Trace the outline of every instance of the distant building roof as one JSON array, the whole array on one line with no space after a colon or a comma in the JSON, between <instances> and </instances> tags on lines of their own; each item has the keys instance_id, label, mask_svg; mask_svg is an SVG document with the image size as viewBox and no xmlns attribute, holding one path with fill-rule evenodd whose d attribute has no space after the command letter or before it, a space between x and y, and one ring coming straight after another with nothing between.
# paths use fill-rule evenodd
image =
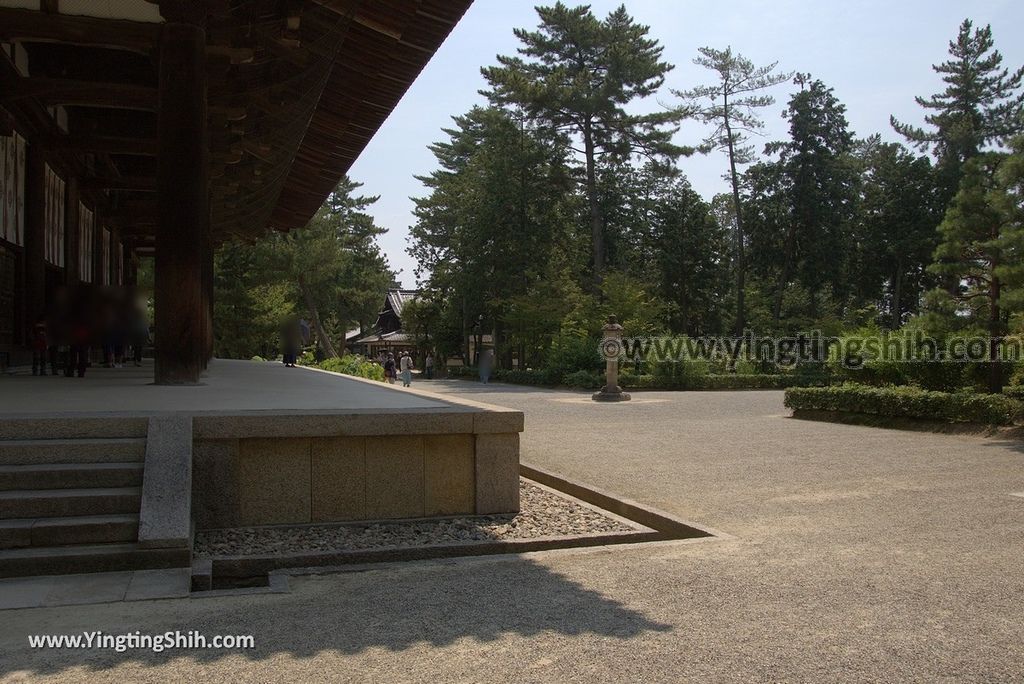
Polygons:
<instances>
[{"instance_id":1,"label":"distant building roof","mask_svg":"<svg viewBox=\"0 0 1024 684\"><path fill-rule=\"evenodd\" d=\"M386 306L390 306L391 310L395 311L396 316L400 316L405 304L418 298L420 295L420 290L396 289L389 289L387 295L386 302Z\"/></svg>"},{"instance_id":2,"label":"distant building roof","mask_svg":"<svg viewBox=\"0 0 1024 684\"><path fill-rule=\"evenodd\" d=\"M360 344L381 343L383 342L397 344L412 344L413 340L412 336L399 330L381 334L375 332L354 341L352 344Z\"/></svg>"}]
</instances>

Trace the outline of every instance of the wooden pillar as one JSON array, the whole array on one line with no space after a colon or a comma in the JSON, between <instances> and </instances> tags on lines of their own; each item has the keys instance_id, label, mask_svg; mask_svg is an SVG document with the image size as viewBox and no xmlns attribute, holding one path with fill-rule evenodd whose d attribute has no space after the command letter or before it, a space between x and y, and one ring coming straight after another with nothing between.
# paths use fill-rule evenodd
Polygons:
<instances>
[{"instance_id":1,"label":"wooden pillar","mask_svg":"<svg viewBox=\"0 0 1024 684\"><path fill-rule=\"evenodd\" d=\"M212 358L214 345L213 325L214 251L209 231L207 231L208 239L204 242L203 265L203 311L204 333L204 369Z\"/></svg>"},{"instance_id":2,"label":"wooden pillar","mask_svg":"<svg viewBox=\"0 0 1024 684\"><path fill-rule=\"evenodd\" d=\"M24 273L25 305L23 311L23 330L28 331L39 317L44 315L46 306L45 227L46 186L45 158L38 144L30 144L27 148L25 194Z\"/></svg>"},{"instance_id":3,"label":"wooden pillar","mask_svg":"<svg viewBox=\"0 0 1024 684\"><path fill-rule=\"evenodd\" d=\"M79 269L80 223L80 189L78 177L70 176L66 184L67 196L65 211L65 285L72 287L78 284L80 277Z\"/></svg>"},{"instance_id":4,"label":"wooden pillar","mask_svg":"<svg viewBox=\"0 0 1024 684\"><path fill-rule=\"evenodd\" d=\"M204 360L203 262L209 224L206 68L205 63L205 12L199 3L186 2L161 2L161 8L167 21L162 28L159 70L159 95L158 220L155 255L155 380L157 384L198 384Z\"/></svg>"}]
</instances>

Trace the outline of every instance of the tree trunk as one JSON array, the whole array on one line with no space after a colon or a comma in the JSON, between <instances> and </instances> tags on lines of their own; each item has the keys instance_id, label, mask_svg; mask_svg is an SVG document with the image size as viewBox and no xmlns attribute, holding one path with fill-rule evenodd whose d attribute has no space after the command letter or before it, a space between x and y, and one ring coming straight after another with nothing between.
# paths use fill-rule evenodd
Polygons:
<instances>
[{"instance_id":1,"label":"tree trunk","mask_svg":"<svg viewBox=\"0 0 1024 684\"><path fill-rule=\"evenodd\" d=\"M773 318L776 325L781 317L781 312L784 293L787 285L792 276L793 262L793 254L795 246L795 225L791 224L788 229L785 244L784 264L776 290L773 308Z\"/></svg>"},{"instance_id":2,"label":"tree trunk","mask_svg":"<svg viewBox=\"0 0 1024 684\"><path fill-rule=\"evenodd\" d=\"M586 182L587 196L591 218L592 250L595 291L602 283L605 266L604 224L599 202L596 173L595 148L591 123L586 121L583 130L583 136L586 164Z\"/></svg>"},{"instance_id":3,"label":"tree trunk","mask_svg":"<svg viewBox=\"0 0 1024 684\"><path fill-rule=\"evenodd\" d=\"M898 258L892 278L893 293L891 319L891 330L897 330L902 324L902 282L903 278L902 269L902 258Z\"/></svg>"},{"instance_id":4,"label":"tree trunk","mask_svg":"<svg viewBox=\"0 0 1024 684\"><path fill-rule=\"evenodd\" d=\"M1002 324L1001 311L999 302L1001 293L1001 283L998 277L993 276L990 282L989 295L990 308L988 325L990 338L989 345L989 392L995 394L1001 393L1003 388L1002 371L1002 365L999 358L999 347L1001 342Z\"/></svg>"},{"instance_id":5,"label":"tree trunk","mask_svg":"<svg viewBox=\"0 0 1024 684\"><path fill-rule=\"evenodd\" d=\"M327 358L336 358L338 355L329 337L323 327L319 312L312 295L304 281L300 279L298 284L304 300L311 317L318 340Z\"/></svg>"},{"instance_id":6,"label":"tree trunk","mask_svg":"<svg viewBox=\"0 0 1024 684\"><path fill-rule=\"evenodd\" d=\"M724 121L728 143L728 151L736 229L736 314L734 332L738 337L742 335L746 326L745 295L745 239L742 215L742 208L739 187L739 181L735 156L735 149L729 113L728 95L723 95Z\"/></svg>"}]
</instances>

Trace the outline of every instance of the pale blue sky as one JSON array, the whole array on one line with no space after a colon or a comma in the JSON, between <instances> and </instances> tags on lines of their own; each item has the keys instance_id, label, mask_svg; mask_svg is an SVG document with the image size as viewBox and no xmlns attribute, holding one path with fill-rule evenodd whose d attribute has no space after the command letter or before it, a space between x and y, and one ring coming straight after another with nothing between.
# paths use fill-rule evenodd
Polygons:
<instances>
[{"instance_id":1,"label":"pale blue sky","mask_svg":"<svg viewBox=\"0 0 1024 684\"><path fill-rule=\"evenodd\" d=\"M699 46L732 47L759 65L778 60L780 70L809 72L832 87L847 108L850 125L859 137L878 132L886 139L898 139L889 126L889 114L914 123L922 119L913 97L937 92L942 84L929 66L945 58L948 43L965 17L992 25L997 45L1011 69L1024 64L1024 1L1007 0L625 0L626 9L665 46L664 58L675 65L659 98L668 103L672 98L667 88L685 89L708 81L711 73L691 63ZM364 193L382 196L372 210L379 224L390 230L380 241L405 286L415 286L414 263L405 252L408 228L414 221L410 197L424 194L414 174L428 174L435 166L427 145L444 137L439 129L450 125L450 118L484 101L477 91L485 85L479 67L495 63L495 54L510 54L518 47L512 28L536 26L535 2L530 0L476 0L353 167L350 177L365 184ZM724 190L724 159L719 155L683 159L679 164L697 191L708 198ZM784 137L787 124L779 117L792 86L782 85L773 90L777 104L764 110L766 140ZM703 132L695 123L682 128L676 142L694 144ZM596 0L590 3L597 15L604 16L622 1Z\"/></svg>"}]
</instances>

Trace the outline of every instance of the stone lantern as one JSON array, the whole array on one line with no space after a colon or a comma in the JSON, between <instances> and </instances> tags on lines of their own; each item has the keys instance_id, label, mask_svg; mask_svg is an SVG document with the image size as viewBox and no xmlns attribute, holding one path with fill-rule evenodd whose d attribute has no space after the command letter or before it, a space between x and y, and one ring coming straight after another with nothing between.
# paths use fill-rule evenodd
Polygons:
<instances>
[{"instance_id":1,"label":"stone lantern","mask_svg":"<svg viewBox=\"0 0 1024 684\"><path fill-rule=\"evenodd\" d=\"M592 395L593 401L606 402L616 402L627 401L631 399L630 395L622 391L618 384L618 360L622 350L623 327L617 321L615 316L609 316L608 323L602 327L603 336L601 343L601 352L606 360L606 384L600 391Z\"/></svg>"}]
</instances>

